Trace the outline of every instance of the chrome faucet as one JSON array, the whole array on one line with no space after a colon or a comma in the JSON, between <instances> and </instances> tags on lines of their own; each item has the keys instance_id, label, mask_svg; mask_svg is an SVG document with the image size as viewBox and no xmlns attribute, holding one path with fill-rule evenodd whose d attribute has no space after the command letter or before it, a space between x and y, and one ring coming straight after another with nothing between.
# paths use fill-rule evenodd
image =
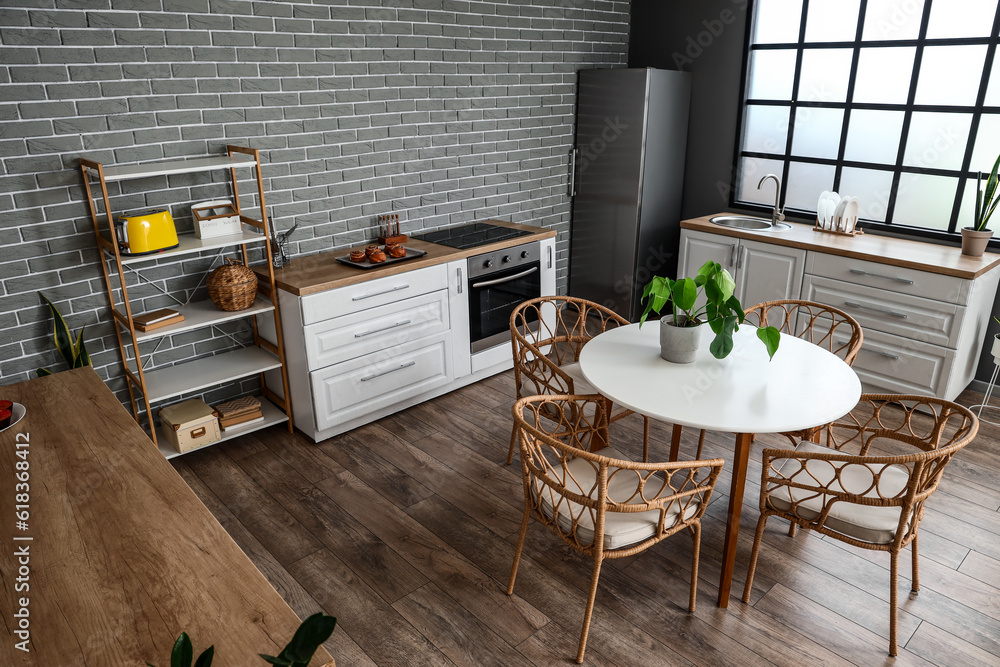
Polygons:
<instances>
[{"instance_id":1,"label":"chrome faucet","mask_svg":"<svg viewBox=\"0 0 1000 667\"><path fill-rule=\"evenodd\" d=\"M780 179L774 174L766 174L760 181L757 187L760 189L765 181L769 179L773 179L776 185L775 200L771 223L772 227L776 227L779 221L782 221L786 218L780 208L781 184Z\"/></svg>"}]
</instances>

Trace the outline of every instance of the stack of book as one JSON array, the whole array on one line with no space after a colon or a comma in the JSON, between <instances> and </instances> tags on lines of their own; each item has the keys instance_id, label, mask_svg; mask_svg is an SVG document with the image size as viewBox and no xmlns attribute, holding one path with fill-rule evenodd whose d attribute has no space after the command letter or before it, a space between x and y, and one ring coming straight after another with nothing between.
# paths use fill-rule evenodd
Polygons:
<instances>
[{"instance_id":1,"label":"stack of book","mask_svg":"<svg viewBox=\"0 0 1000 667\"><path fill-rule=\"evenodd\" d=\"M260 402L257 398L250 396L240 398L231 400L214 406L214 411L219 421L220 426L224 430L238 426L244 426L255 422L264 421Z\"/></svg>"},{"instance_id":2,"label":"stack of book","mask_svg":"<svg viewBox=\"0 0 1000 667\"><path fill-rule=\"evenodd\" d=\"M184 315L172 309L162 309L133 317L135 329L141 332L147 332L173 324L184 321Z\"/></svg>"}]
</instances>

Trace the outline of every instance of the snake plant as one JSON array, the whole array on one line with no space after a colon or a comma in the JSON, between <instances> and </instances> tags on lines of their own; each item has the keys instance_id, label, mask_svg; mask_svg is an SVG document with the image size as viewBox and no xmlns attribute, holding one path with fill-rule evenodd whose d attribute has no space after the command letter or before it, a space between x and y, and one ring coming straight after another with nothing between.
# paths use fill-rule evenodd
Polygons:
<instances>
[{"instance_id":1,"label":"snake plant","mask_svg":"<svg viewBox=\"0 0 1000 667\"><path fill-rule=\"evenodd\" d=\"M57 308L45 295L40 294L48 306L53 320L53 339L56 347L69 367L73 369L92 365L91 360L87 352L83 338L86 325L81 328L74 341L72 334L65 320ZM47 369L41 368L36 370L36 374L39 378L53 373Z\"/></svg>"},{"instance_id":2,"label":"snake plant","mask_svg":"<svg viewBox=\"0 0 1000 667\"><path fill-rule=\"evenodd\" d=\"M990 218L1000 201L1000 191L998 191L998 169L1000 169L1000 157L999 155L988 178L985 190L982 190L982 171L977 174L977 192L975 206L975 216L973 228L977 231L983 231L987 229L987 225Z\"/></svg>"}]
</instances>

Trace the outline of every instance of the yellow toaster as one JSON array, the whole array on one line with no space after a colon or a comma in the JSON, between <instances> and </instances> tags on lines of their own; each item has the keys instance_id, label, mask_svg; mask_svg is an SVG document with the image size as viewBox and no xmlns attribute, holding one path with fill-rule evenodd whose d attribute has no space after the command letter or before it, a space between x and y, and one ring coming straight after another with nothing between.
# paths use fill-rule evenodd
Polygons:
<instances>
[{"instance_id":1,"label":"yellow toaster","mask_svg":"<svg viewBox=\"0 0 1000 667\"><path fill-rule=\"evenodd\" d=\"M153 253L178 247L178 239L175 224L169 210L153 208L124 214L119 219L119 242L127 248L124 252L133 255Z\"/></svg>"}]
</instances>

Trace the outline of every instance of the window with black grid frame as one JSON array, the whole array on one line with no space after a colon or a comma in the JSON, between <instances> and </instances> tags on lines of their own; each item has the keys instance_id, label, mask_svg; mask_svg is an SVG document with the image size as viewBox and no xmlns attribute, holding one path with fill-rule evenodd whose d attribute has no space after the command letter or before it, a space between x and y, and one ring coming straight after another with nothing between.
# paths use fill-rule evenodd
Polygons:
<instances>
[{"instance_id":1,"label":"window with black grid frame","mask_svg":"<svg viewBox=\"0 0 1000 667\"><path fill-rule=\"evenodd\" d=\"M756 188L762 176L770 172L782 177L782 203L792 215L815 216L817 199L826 190L860 197L862 225L944 238L973 223L977 172L990 172L1000 150L1000 11L997 0L756 0L749 20L740 126L732 204L752 207L773 205L774 187Z\"/></svg>"}]
</instances>

